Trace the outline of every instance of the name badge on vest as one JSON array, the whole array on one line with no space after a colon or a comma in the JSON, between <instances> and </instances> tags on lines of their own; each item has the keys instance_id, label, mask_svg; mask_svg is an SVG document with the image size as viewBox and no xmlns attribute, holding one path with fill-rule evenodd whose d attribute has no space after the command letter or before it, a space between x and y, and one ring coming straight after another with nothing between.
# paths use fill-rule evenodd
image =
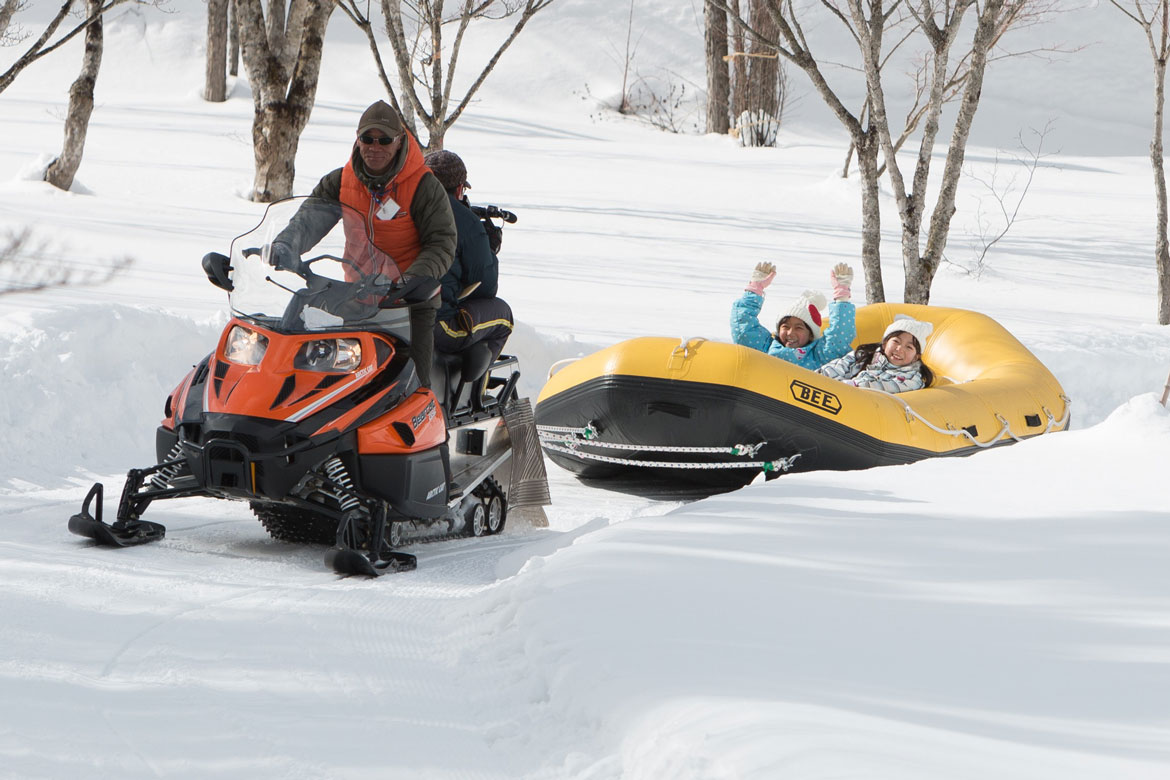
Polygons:
<instances>
[{"instance_id":1,"label":"name badge on vest","mask_svg":"<svg viewBox=\"0 0 1170 780\"><path fill-rule=\"evenodd\" d=\"M385 200L380 202L380 206L375 215L377 219L384 220L390 220L396 217L401 210L398 203L388 196L386 196Z\"/></svg>"}]
</instances>

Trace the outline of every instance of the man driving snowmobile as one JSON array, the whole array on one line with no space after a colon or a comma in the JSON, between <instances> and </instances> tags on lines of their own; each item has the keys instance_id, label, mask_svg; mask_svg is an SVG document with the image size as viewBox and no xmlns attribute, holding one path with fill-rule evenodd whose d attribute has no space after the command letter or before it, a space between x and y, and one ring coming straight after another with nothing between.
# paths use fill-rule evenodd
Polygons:
<instances>
[{"instance_id":1,"label":"man driving snowmobile","mask_svg":"<svg viewBox=\"0 0 1170 780\"><path fill-rule=\"evenodd\" d=\"M445 189L425 165L419 144L404 127L393 107L379 100L368 107L359 120L351 156L346 165L323 176L310 195L314 199L338 202L355 210L359 224L346 224L347 257L356 258L362 254L348 245L368 242L367 233L376 246L392 258L396 273L440 279L450 267L456 246L457 230ZM269 247L266 259L275 267L295 268L301 254L314 246L346 212L339 208L330 222L325 211L317 209L310 218L297 215ZM433 330L440 301L436 298L410 306L411 352L421 384L429 388L433 349ZM390 269L362 267L362 272L383 273Z\"/></svg>"}]
</instances>

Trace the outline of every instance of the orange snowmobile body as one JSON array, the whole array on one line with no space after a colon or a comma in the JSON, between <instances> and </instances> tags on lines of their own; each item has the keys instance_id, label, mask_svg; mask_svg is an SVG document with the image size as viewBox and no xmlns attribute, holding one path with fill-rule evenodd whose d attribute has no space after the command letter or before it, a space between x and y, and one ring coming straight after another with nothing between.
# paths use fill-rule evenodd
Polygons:
<instances>
[{"instance_id":1,"label":"orange snowmobile body","mask_svg":"<svg viewBox=\"0 0 1170 780\"><path fill-rule=\"evenodd\" d=\"M336 236L347 248L301 260L304 245L322 251L318 223L346 224L337 204L296 198L275 216L271 207L260 227L233 242L231 258L211 252L203 261L210 280L230 292L233 313L216 346L169 395L156 436L157 466L129 471L114 524L101 522L102 485L94 485L79 514L70 519L70 530L105 545L128 546L162 539L165 528L140 516L154 500L197 495L247 501L270 533L280 540L334 544L326 559L337 572L368 574L413 568L415 557L395 550L404 540L437 527L443 533L496 533L502 529L512 484L513 429L522 425L525 440L536 441L529 405L514 392L519 373L493 381L492 370L516 366L515 358L501 359L478 375L459 378L458 359L439 360L440 396L420 385L409 348L409 306L438 293L437 280L355 273L360 266L387 268L387 257L368 265L353 255L354 237ZM537 445L532 445L526 474L536 462L543 486L543 464ZM294 243L295 253L276 248L281 241ZM547 485L534 499L547 504ZM274 237L271 222L283 227ZM96 517L89 509L96 497Z\"/></svg>"}]
</instances>

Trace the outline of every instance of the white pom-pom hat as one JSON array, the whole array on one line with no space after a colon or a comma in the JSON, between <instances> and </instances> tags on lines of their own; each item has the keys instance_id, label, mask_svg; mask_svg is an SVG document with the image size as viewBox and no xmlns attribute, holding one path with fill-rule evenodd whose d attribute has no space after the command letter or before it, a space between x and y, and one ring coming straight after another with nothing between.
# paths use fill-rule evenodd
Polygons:
<instances>
[{"instance_id":1,"label":"white pom-pom hat","mask_svg":"<svg viewBox=\"0 0 1170 780\"><path fill-rule=\"evenodd\" d=\"M925 349L926 342L933 331L933 324L916 320L908 317L898 317L885 331L882 338L882 344L891 335L898 332L906 332L916 338L921 349Z\"/></svg>"},{"instance_id":2,"label":"white pom-pom hat","mask_svg":"<svg viewBox=\"0 0 1170 780\"><path fill-rule=\"evenodd\" d=\"M784 318L792 316L801 319L812 333L812 340L821 339L823 318L822 311L827 304L825 296L818 291L805 290L792 306L782 314L779 321L782 322Z\"/></svg>"}]
</instances>

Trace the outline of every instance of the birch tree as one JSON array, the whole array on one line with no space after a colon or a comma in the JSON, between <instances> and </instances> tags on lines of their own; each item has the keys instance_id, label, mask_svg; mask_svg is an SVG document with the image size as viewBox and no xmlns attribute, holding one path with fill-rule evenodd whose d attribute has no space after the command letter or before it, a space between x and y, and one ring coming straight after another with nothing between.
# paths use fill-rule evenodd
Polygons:
<instances>
[{"instance_id":1,"label":"birch tree","mask_svg":"<svg viewBox=\"0 0 1170 780\"><path fill-rule=\"evenodd\" d=\"M400 99L387 74L377 47L372 22L360 0L335 0L347 15L366 34L382 81L393 106L402 116L414 134L419 135L418 122L427 133L426 150L443 149L445 134L464 111L503 55L535 14L552 4L555 0L455 0L453 10L446 10L444 0L381 0L381 8L402 95ZM462 45L473 21L513 19L511 29L482 67L461 98L452 95Z\"/></svg>"},{"instance_id":2,"label":"birch tree","mask_svg":"<svg viewBox=\"0 0 1170 780\"><path fill-rule=\"evenodd\" d=\"M877 128L873 124L871 115L865 112L854 113L845 104L830 84L820 59L820 52L814 50L806 38L801 19L787 0L764 0L775 24L776 36L768 37L741 17L739 0L709 0L725 9L739 35L732 33L733 47L745 52L745 39L751 39L755 46L767 46L803 71L825 103L847 132L857 153L862 186L861 209L861 256L866 288L866 296L869 303L884 302L885 295L880 266L880 247L881 229L878 168L879 149ZM746 93L737 83L746 77L746 66L735 64L736 94ZM884 29L887 18L879 17ZM837 11L834 16L845 21ZM733 107L737 101L733 94Z\"/></svg>"},{"instance_id":3,"label":"birch tree","mask_svg":"<svg viewBox=\"0 0 1170 780\"><path fill-rule=\"evenodd\" d=\"M797 10L791 0L765 0L778 30L771 42L781 56L804 71L823 100L846 129L857 151L862 187L862 259L869 302L884 301L880 266L879 151L898 207L905 278L904 299L911 303L929 304L930 289L947 243L966 146L982 93L984 74L993 50L1008 30L1034 21L1052 8L1049 0L911 0L829 0ZM861 111L851 113L825 75L823 53L813 51L804 30L804 21L820 25L826 13L845 27L857 46L858 67L864 78L866 101ZM901 45L912 36L925 48L918 101L896 137L886 97L887 87L886 65L891 49ZM934 204L924 233L927 210L927 188L944 105L953 99L958 105ZM921 136L912 172L905 175L896 153L912 129L921 126ZM752 27L749 34L767 41L769 36Z\"/></svg>"},{"instance_id":4,"label":"birch tree","mask_svg":"<svg viewBox=\"0 0 1170 780\"><path fill-rule=\"evenodd\" d=\"M311 114L315 99L326 28L336 0L292 0L286 11L285 0L269 0L266 13L260 0L235 0L238 10L243 60L252 90L254 105L252 132L255 166L255 175L251 199L257 202L271 202L292 195L296 156L300 136Z\"/></svg>"},{"instance_id":5,"label":"birch tree","mask_svg":"<svg viewBox=\"0 0 1170 780\"><path fill-rule=\"evenodd\" d=\"M70 87L62 153L48 166L43 180L65 191L71 188L82 159L90 119L94 106L94 92L103 53L104 42L102 17L99 12L102 0L86 0L86 14L93 19L86 28L84 50L80 74Z\"/></svg>"},{"instance_id":6,"label":"birch tree","mask_svg":"<svg viewBox=\"0 0 1170 780\"><path fill-rule=\"evenodd\" d=\"M726 134L730 128L729 114L730 86L728 59L728 27L726 10L709 1L704 4L706 73L707 80L706 133Z\"/></svg>"},{"instance_id":7,"label":"birch tree","mask_svg":"<svg viewBox=\"0 0 1170 780\"><path fill-rule=\"evenodd\" d=\"M208 17L206 41L205 82L203 97L207 102L225 102L227 98L226 89L226 77L228 53L229 11L229 0L207 0Z\"/></svg>"},{"instance_id":8,"label":"birch tree","mask_svg":"<svg viewBox=\"0 0 1170 780\"><path fill-rule=\"evenodd\" d=\"M1166 72L1170 46L1170 0L1129 0L1128 6L1117 0L1109 0L1113 5L1142 28L1152 57L1154 78L1153 129L1150 145L1150 158L1153 171L1156 196L1155 259L1158 282L1158 303L1157 322L1162 325L1170 324L1170 246L1167 232L1168 206L1163 141Z\"/></svg>"}]
</instances>

